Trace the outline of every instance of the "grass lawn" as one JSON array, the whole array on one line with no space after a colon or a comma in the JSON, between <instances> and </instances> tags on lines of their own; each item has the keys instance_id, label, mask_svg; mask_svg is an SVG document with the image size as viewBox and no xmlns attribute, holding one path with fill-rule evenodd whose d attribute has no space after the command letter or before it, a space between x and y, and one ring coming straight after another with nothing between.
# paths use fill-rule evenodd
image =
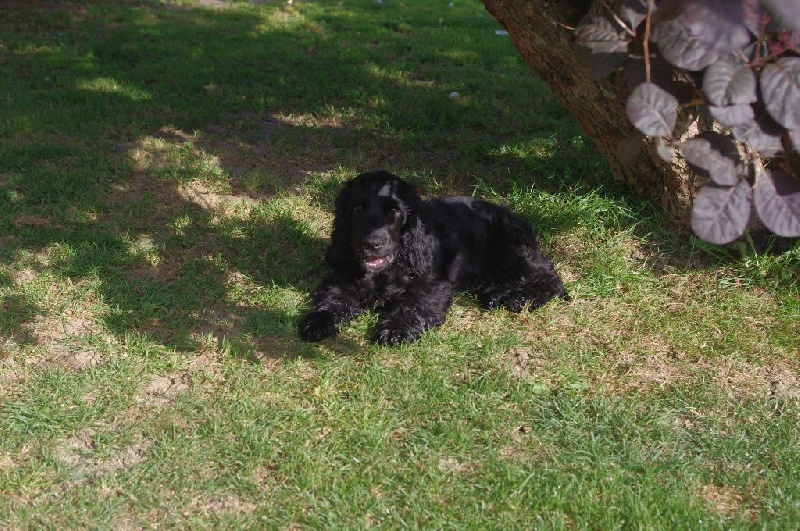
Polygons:
<instances>
[{"instance_id":1,"label":"grass lawn","mask_svg":"<svg viewBox=\"0 0 800 531\"><path fill-rule=\"evenodd\" d=\"M603 161L476 0L286 1L162 0L11 0L0 6L0 528L23 529L114 528L224 528L691 529L798 528L800 522L800 247L778 256L708 246L666 227L652 206L633 199L613 182ZM522 315L482 311L468 295L459 295L445 325L400 348L378 347L368 340L377 315L360 317L332 341L306 345L294 329L320 279L334 196L345 178L381 167L414 181L429 195L461 192L503 202L535 223L544 249L553 257L574 299Z\"/></svg>"}]
</instances>

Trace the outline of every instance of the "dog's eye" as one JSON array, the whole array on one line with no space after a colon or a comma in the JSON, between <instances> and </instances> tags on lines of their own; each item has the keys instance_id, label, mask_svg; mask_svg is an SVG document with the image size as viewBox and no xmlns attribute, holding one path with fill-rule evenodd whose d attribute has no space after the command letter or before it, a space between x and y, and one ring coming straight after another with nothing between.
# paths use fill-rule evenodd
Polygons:
<instances>
[{"instance_id":1,"label":"dog's eye","mask_svg":"<svg viewBox=\"0 0 800 531\"><path fill-rule=\"evenodd\" d=\"M352 208L352 212L355 213L359 213L363 211L363 207L360 205L356 205Z\"/></svg>"},{"instance_id":2,"label":"dog's eye","mask_svg":"<svg viewBox=\"0 0 800 531\"><path fill-rule=\"evenodd\" d=\"M398 218L401 214L401 213L400 209L396 208L392 208L391 210L390 208L390 215L395 218Z\"/></svg>"}]
</instances>

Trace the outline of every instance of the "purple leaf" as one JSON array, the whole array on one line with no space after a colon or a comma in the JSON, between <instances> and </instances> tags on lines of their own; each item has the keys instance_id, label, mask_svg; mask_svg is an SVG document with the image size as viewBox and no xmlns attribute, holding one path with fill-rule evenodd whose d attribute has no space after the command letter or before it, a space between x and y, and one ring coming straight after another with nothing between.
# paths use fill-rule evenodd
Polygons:
<instances>
[{"instance_id":1,"label":"purple leaf","mask_svg":"<svg viewBox=\"0 0 800 531\"><path fill-rule=\"evenodd\" d=\"M626 0L620 9L620 18L627 23L630 29L634 30L638 27L640 23L644 21L646 17L647 11L648 0Z\"/></svg>"},{"instance_id":2,"label":"purple leaf","mask_svg":"<svg viewBox=\"0 0 800 531\"><path fill-rule=\"evenodd\" d=\"M710 106L708 108L713 118L725 126L732 127L744 124L751 122L755 119L755 115L753 109L749 104L743 105L735 105L722 107Z\"/></svg>"},{"instance_id":3,"label":"purple leaf","mask_svg":"<svg viewBox=\"0 0 800 531\"><path fill-rule=\"evenodd\" d=\"M742 22L754 36L759 37L764 29L763 25L767 20L768 15L759 2L761 0L745 0L740 2L742 11Z\"/></svg>"},{"instance_id":4,"label":"purple leaf","mask_svg":"<svg viewBox=\"0 0 800 531\"><path fill-rule=\"evenodd\" d=\"M743 234L749 220L752 201L752 191L749 184L746 180L741 180L734 186L722 186L711 182L698 192L694 202L692 214L692 230L702 239L715 244L725 244L734 240Z\"/></svg>"},{"instance_id":5,"label":"purple leaf","mask_svg":"<svg viewBox=\"0 0 800 531\"><path fill-rule=\"evenodd\" d=\"M703 78L703 90L711 103L717 106L727 106L739 104L748 104L757 100L756 87L756 78L750 66L732 53L724 59L710 65L705 71Z\"/></svg>"},{"instance_id":6,"label":"purple leaf","mask_svg":"<svg viewBox=\"0 0 800 531\"><path fill-rule=\"evenodd\" d=\"M754 191L754 196L757 213L767 228L779 236L788 237L800 237L800 182L783 172L764 169L759 172Z\"/></svg>"},{"instance_id":7,"label":"purple leaf","mask_svg":"<svg viewBox=\"0 0 800 531\"><path fill-rule=\"evenodd\" d=\"M576 42L580 45L590 49L594 53L622 53L627 54L628 39L625 32L612 22L604 17L594 16L591 15L584 18L575 30Z\"/></svg>"},{"instance_id":8,"label":"purple leaf","mask_svg":"<svg viewBox=\"0 0 800 531\"><path fill-rule=\"evenodd\" d=\"M700 71L718 58L719 52L714 49L706 42L698 39L692 35L689 28L682 24L680 18L674 18L659 25L654 32L653 39L657 44L660 52L669 62L681 68L693 71Z\"/></svg>"},{"instance_id":9,"label":"purple leaf","mask_svg":"<svg viewBox=\"0 0 800 531\"><path fill-rule=\"evenodd\" d=\"M626 111L627 115L635 127L644 134L653 137L670 136L675 125L678 100L665 90L652 83L643 83L633 90L626 104Z\"/></svg>"},{"instance_id":10,"label":"purple leaf","mask_svg":"<svg viewBox=\"0 0 800 531\"><path fill-rule=\"evenodd\" d=\"M795 129L800 128L800 57L784 57L765 67L761 74L760 83L764 101L767 110L776 121L788 129Z\"/></svg>"},{"instance_id":11,"label":"purple leaf","mask_svg":"<svg viewBox=\"0 0 800 531\"><path fill-rule=\"evenodd\" d=\"M701 70L716 60L719 56L740 50L753 40L745 24L745 9L741 2L733 2L729 0L686 0L682 3L680 15L656 25L653 34L653 39L664 57L674 65L693 71Z\"/></svg>"},{"instance_id":12,"label":"purple leaf","mask_svg":"<svg viewBox=\"0 0 800 531\"><path fill-rule=\"evenodd\" d=\"M793 31L800 31L800 3L795 0L760 0L773 17L775 22L777 22L781 28Z\"/></svg>"},{"instance_id":13,"label":"purple leaf","mask_svg":"<svg viewBox=\"0 0 800 531\"><path fill-rule=\"evenodd\" d=\"M692 168L698 173L708 177L718 185L735 186L742 177L737 167L739 157L737 149L730 138L719 133L707 132L705 138L697 137L685 141L681 146L681 153Z\"/></svg>"},{"instance_id":14,"label":"purple leaf","mask_svg":"<svg viewBox=\"0 0 800 531\"><path fill-rule=\"evenodd\" d=\"M780 125L776 123L764 109L761 105L753 105L754 119L732 127L732 132L734 137L741 142L747 143L750 147L758 151L764 156L772 156L783 149L781 138L783 131Z\"/></svg>"}]
</instances>

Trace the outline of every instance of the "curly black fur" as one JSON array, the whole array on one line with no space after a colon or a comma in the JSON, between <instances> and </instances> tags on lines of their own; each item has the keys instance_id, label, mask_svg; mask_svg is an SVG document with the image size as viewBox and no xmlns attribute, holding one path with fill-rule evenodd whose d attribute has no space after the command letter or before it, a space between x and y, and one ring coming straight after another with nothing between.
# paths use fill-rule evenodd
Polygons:
<instances>
[{"instance_id":1,"label":"curly black fur","mask_svg":"<svg viewBox=\"0 0 800 531\"><path fill-rule=\"evenodd\" d=\"M325 256L330 271L313 294L313 310L299 322L299 333L305 341L318 341L336 334L338 324L347 322L373 306L379 306L385 313L376 330L376 342L393 345L414 340L425 330L443 324L455 290L468 290L476 294L482 305L488 308L503 306L514 312L543 305L553 297L569 298L551 260L541 254L535 237L528 223L501 206L469 197L444 197L422 201L411 184L388 172L380 170L361 174L347 183L337 198L331 242Z\"/></svg>"}]
</instances>

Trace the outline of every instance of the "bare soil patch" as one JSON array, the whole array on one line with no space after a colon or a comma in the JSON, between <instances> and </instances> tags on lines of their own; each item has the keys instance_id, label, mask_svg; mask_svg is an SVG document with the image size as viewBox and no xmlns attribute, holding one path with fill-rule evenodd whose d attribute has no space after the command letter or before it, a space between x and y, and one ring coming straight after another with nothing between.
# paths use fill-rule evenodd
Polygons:
<instances>
[{"instance_id":1,"label":"bare soil patch","mask_svg":"<svg viewBox=\"0 0 800 531\"><path fill-rule=\"evenodd\" d=\"M32 227L33 228L51 228L56 226L56 223L50 218L37 215L24 213L16 217L11 223L17 229Z\"/></svg>"},{"instance_id":2,"label":"bare soil patch","mask_svg":"<svg viewBox=\"0 0 800 531\"><path fill-rule=\"evenodd\" d=\"M204 497L192 500L191 507L193 510L205 515L212 515L226 513L235 514L239 515L252 513L259 508L259 505L251 502L246 502L233 495L225 495L217 497Z\"/></svg>"},{"instance_id":3,"label":"bare soil patch","mask_svg":"<svg viewBox=\"0 0 800 531\"><path fill-rule=\"evenodd\" d=\"M204 183L196 182L191 182L179 188L178 193L181 198L202 208L211 211L217 211L229 205L234 205L243 203L248 204L254 204L255 200L247 196L241 196L219 193Z\"/></svg>"},{"instance_id":4,"label":"bare soil patch","mask_svg":"<svg viewBox=\"0 0 800 531\"><path fill-rule=\"evenodd\" d=\"M97 441L98 433L94 428L85 428L73 436L56 442L54 449L54 457L64 465L81 468L84 477L94 477L130 467L146 461L146 452L152 446L153 442L147 439L139 438L129 445L117 450L107 457L103 458L97 457L98 451Z\"/></svg>"},{"instance_id":5,"label":"bare soil patch","mask_svg":"<svg viewBox=\"0 0 800 531\"><path fill-rule=\"evenodd\" d=\"M191 373L187 372L176 372L163 375L156 375L152 377L150 381L143 389L138 400L149 405L162 406L173 402L182 394L189 390L191 387L193 379Z\"/></svg>"},{"instance_id":6,"label":"bare soil patch","mask_svg":"<svg viewBox=\"0 0 800 531\"><path fill-rule=\"evenodd\" d=\"M81 339L90 334L97 333L98 329L97 322L86 312L74 311L60 316L46 314L37 316L33 321L25 325L26 331L38 346L43 355L39 360L61 366L73 371L79 371L103 363L106 358L105 354L95 349L86 347Z\"/></svg>"}]
</instances>

